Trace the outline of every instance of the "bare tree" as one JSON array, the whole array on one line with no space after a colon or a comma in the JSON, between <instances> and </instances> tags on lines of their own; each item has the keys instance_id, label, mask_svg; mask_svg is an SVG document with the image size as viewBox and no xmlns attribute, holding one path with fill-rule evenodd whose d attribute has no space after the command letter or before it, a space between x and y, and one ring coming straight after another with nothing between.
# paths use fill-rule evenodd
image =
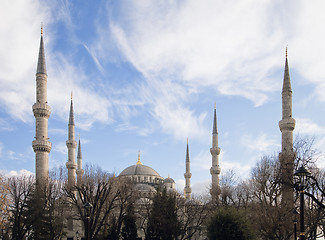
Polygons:
<instances>
[{"instance_id":1,"label":"bare tree","mask_svg":"<svg viewBox=\"0 0 325 240\"><path fill-rule=\"evenodd\" d=\"M7 180L4 176L0 175L0 232L0 238L3 239L9 239L8 233L9 235L9 227L10 221L9 223L10 216L10 212L9 203L10 205L9 198L9 194L10 190L9 185Z\"/></svg>"},{"instance_id":2,"label":"bare tree","mask_svg":"<svg viewBox=\"0 0 325 240\"><path fill-rule=\"evenodd\" d=\"M116 203L121 193L118 183L113 175L102 171L101 169L90 166L91 167L86 167L81 186L75 186L75 188L65 187L65 191L72 212L75 212L75 218L83 221L85 226L88 226L89 235L90 239L96 238L103 230L105 225L108 221L109 214L117 207ZM90 203L92 206L87 213L84 207L85 203Z\"/></svg>"},{"instance_id":3,"label":"bare tree","mask_svg":"<svg viewBox=\"0 0 325 240\"><path fill-rule=\"evenodd\" d=\"M290 239L292 232L291 224L292 216L291 214L293 206L291 206L291 210L284 208L281 204L281 185L279 179L280 170L279 169L280 163L276 157L268 156L270 157L265 156L257 164L252 173L253 200L250 207L251 211L251 215L256 225L261 239L271 239L286 240Z\"/></svg>"},{"instance_id":4,"label":"bare tree","mask_svg":"<svg viewBox=\"0 0 325 240\"><path fill-rule=\"evenodd\" d=\"M179 237L180 240L187 239L197 239L201 237L206 233L204 224L207 218L210 213L210 207L203 197L192 196L191 200L186 200L182 197L177 198L177 209L178 217L181 227L181 234Z\"/></svg>"},{"instance_id":5,"label":"bare tree","mask_svg":"<svg viewBox=\"0 0 325 240\"><path fill-rule=\"evenodd\" d=\"M25 239L29 235L32 228L33 222L29 219L28 214L28 203L32 194L33 189L35 180L33 176L23 176L17 177L9 178L8 182L9 186L10 210L11 215L10 220L10 226L12 235L12 239L21 240Z\"/></svg>"},{"instance_id":6,"label":"bare tree","mask_svg":"<svg viewBox=\"0 0 325 240\"><path fill-rule=\"evenodd\" d=\"M135 192L134 189L134 185L130 180L129 178L123 177L118 177L114 179L118 182L116 184L119 190L119 193L117 198L115 202L115 210L114 210L111 215L113 220L114 218L116 222L115 235L118 239L119 238L121 233L123 223L126 215L128 211L127 210L133 207L138 197Z\"/></svg>"}]
</instances>

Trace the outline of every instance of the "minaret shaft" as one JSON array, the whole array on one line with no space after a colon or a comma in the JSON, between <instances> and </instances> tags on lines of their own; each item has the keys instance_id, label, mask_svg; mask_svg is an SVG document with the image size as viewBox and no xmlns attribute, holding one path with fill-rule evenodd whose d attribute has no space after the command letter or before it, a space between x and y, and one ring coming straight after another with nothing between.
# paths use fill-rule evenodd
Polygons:
<instances>
[{"instance_id":1,"label":"minaret shaft","mask_svg":"<svg viewBox=\"0 0 325 240\"><path fill-rule=\"evenodd\" d=\"M189 148L188 144L187 142L186 159L186 171L184 175L185 179L185 183L184 194L185 199L189 200L191 197L192 188L191 187L190 181L192 174L190 172L190 165Z\"/></svg>"},{"instance_id":2,"label":"minaret shaft","mask_svg":"<svg viewBox=\"0 0 325 240\"><path fill-rule=\"evenodd\" d=\"M82 182L82 178L84 171L82 168L82 154L81 150L80 135L79 138L78 148L77 161L77 168L76 172L77 176L77 185L80 186Z\"/></svg>"},{"instance_id":3,"label":"minaret shaft","mask_svg":"<svg viewBox=\"0 0 325 240\"><path fill-rule=\"evenodd\" d=\"M219 183L219 177L221 170L220 166L219 165L219 159L220 149L218 146L218 140L217 121L216 112L216 108L215 106L214 113L213 131L212 134L212 148L210 148L210 152L212 156L212 167L210 168L210 172L212 177L211 192L213 198L217 198L216 197L219 193L220 188Z\"/></svg>"},{"instance_id":4,"label":"minaret shaft","mask_svg":"<svg viewBox=\"0 0 325 240\"><path fill-rule=\"evenodd\" d=\"M36 102L32 108L35 119L35 139L32 143L32 146L35 153L35 167L36 181L37 185L43 184L48 182L48 163L49 155L51 148L51 144L48 140L48 120L50 116L51 110L50 106L47 105L47 79L45 57L44 45L43 38L43 34L41 34L40 46L36 76Z\"/></svg>"},{"instance_id":5,"label":"minaret shaft","mask_svg":"<svg viewBox=\"0 0 325 240\"><path fill-rule=\"evenodd\" d=\"M73 114L73 103L71 98L71 100L70 111L68 129L68 140L66 141L66 145L68 149L68 161L66 164L66 166L68 170L68 183L70 187L72 187L76 185L76 168L77 164L75 162L75 151L77 144L75 140L75 128Z\"/></svg>"},{"instance_id":6,"label":"minaret shaft","mask_svg":"<svg viewBox=\"0 0 325 240\"><path fill-rule=\"evenodd\" d=\"M293 150L293 133L295 126L295 119L292 118L292 93L288 62L287 53L286 54L285 66L284 75L282 93L282 119L279 123L279 127L281 132L281 151L279 155L280 165L281 170L282 192L282 204L290 206L293 204L293 188L292 190L293 176L295 154Z\"/></svg>"}]
</instances>

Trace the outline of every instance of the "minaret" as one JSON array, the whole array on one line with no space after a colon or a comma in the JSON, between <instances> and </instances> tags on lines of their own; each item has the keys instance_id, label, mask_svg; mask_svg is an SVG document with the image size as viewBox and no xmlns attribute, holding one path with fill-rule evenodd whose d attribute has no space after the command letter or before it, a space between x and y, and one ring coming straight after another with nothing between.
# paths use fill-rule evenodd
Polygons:
<instances>
[{"instance_id":1,"label":"minaret","mask_svg":"<svg viewBox=\"0 0 325 240\"><path fill-rule=\"evenodd\" d=\"M79 136L78 148L77 159L77 168L76 172L77 176L77 185L80 186L82 181L82 178L84 171L82 168L82 154L81 150L80 135Z\"/></svg>"},{"instance_id":2,"label":"minaret","mask_svg":"<svg viewBox=\"0 0 325 240\"><path fill-rule=\"evenodd\" d=\"M217 126L216 109L216 105L215 103L214 112L214 120L213 124L212 141L212 148L210 148L210 152L212 156L212 167L210 168L210 172L212 176L211 194L213 199L215 198L215 200L218 194L219 196L220 190L219 181L219 177L221 170L219 166L219 159L220 149L218 146L218 135Z\"/></svg>"},{"instance_id":3,"label":"minaret","mask_svg":"<svg viewBox=\"0 0 325 240\"><path fill-rule=\"evenodd\" d=\"M286 50L286 54L284 75L282 93L282 119L279 123L279 125L282 137L282 149L279 155L281 172L282 190L282 203L286 202L288 205L293 204L293 190L292 186L295 154L293 150L293 131L295 127L295 119L292 118L292 92L289 71L287 53L287 48Z\"/></svg>"},{"instance_id":4,"label":"minaret","mask_svg":"<svg viewBox=\"0 0 325 240\"><path fill-rule=\"evenodd\" d=\"M44 46L43 37L43 27L41 27L41 35L39 53L36 75L36 102L32 108L36 121L36 134L35 139L32 143L32 146L35 153L35 162L36 180L36 184L48 183L48 163L49 155L51 148L51 142L48 141L48 120L50 116L51 110L50 106L47 103L47 76L46 67Z\"/></svg>"},{"instance_id":5,"label":"minaret","mask_svg":"<svg viewBox=\"0 0 325 240\"><path fill-rule=\"evenodd\" d=\"M75 140L75 131L74 116L73 109L72 92L71 95L71 101L69 118L68 131L68 140L66 141L66 145L68 149L68 161L66 164L66 166L68 170L68 183L70 187L71 187L75 186L76 182L76 166L77 166L75 162L75 151L77 144Z\"/></svg>"},{"instance_id":6,"label":"minaret","mask_svg":"<svg viewBox=\"0 0 325 240\"><path fill-rule=\"evenodd\" d=\"M192 188L191 190L190 180L192 175L190 172L190 166L189 149L188 140L187 138L187 142L186 159L186 171L184 175L185 179L184 196L186 200L189 200L191 197Z\"/></svg>"}]
</instances>

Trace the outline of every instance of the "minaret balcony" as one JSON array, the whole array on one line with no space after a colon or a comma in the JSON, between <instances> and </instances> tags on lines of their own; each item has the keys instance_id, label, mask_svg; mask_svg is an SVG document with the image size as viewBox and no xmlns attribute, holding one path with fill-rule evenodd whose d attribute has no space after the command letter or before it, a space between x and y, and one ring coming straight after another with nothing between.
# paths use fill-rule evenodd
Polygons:
<instances>
[{"instance_id":1,"label":"minaret balcony","mask_svg":"<svg viewBox=\"0 0 325 240\"><path fill-rule=\"evenodd\" d=\"M191 178L192 174L190 173L185 173L184 176L186 178Z\"/></svg>"},{"instance_id":2,"label":"minaret balcony","mask_svg":"<svg viewBox=\"0 0 325 240\"><path fill-rule=\"evenodd\" d=\"M77 175L81 174L82 176L84 174L84 170L82 169L77 169L76 172Z\"/></svg>"},{"instance_id":3,"label":"minaret balcony","mask_svg":"<svg viewBox=\"0 0 325 240\"><path fill-rule=\"evenodd\" d=\"M213 166L215 167L211 167L210 170L211 175L218 174L219 175L221 171L221 168L218 166Z\"/></svg>"},{"instance_id":4,"label":"minaret balcony","mask_svg":"<svg viewBox=\"0 0 325 240\"><path fill-rule=\"evenodd\" d=\"M75 162L68 161L66 164L66 167L69 169L76 169L77 165Z\"/></svg>"},{"instance_id":5,"label":"minaret balcony","mask_svg":"<svg viewBox=\"0 0 325 240\"><path fill-rule=\"evenodd\" d=\"M44 117L49 118L51 111L51 107L45 103L35 103L32 108L33 112L35 117Z\"/></svg>"},{"instance_id":6,"label":"minaret balcony","mask_svg":"<svg viewBox=\"0 0 325 240\"><path fill-rule=\"evenodd\" d=\"M50 144L52 143L46 140L34 140L32 143L32 145L34 152L41 151L50 152L52 144Z\"/></svg>"},{"instance_id":7,"label":"minaret balcony","mask_svg":"<svg viewBox=\"0 0 325 240\"><path fill-rule=\"evenodd\" d=\"M210 151L211 155L219 155L220 153L220 148L218 147L215 148L215 147L211 148L210 147Z\"/></svg>"},{"instance_id":8,"label":"minaret balcony","mask_svg":"<svg viewBox=\"0 0 325 240\"><path fill-rule=\"evenodd\" d=\"M285 118L287 119L283 119L280 121L279 122L280 131L286 130L291 131L293 131L295 127L295 119L291 118Z\"/></svg>"},{"instance_id":9,"label":"minaret balcony","mask_svg":"<svg viewBox=\"0 0 325 240\"><path fill-rule=\"evenodd\" d=\"M75 149L77 146L77 142L73 140L67 140L66 143L66 145L68 149L71 148Z\"/></svg>"}]
</instances>

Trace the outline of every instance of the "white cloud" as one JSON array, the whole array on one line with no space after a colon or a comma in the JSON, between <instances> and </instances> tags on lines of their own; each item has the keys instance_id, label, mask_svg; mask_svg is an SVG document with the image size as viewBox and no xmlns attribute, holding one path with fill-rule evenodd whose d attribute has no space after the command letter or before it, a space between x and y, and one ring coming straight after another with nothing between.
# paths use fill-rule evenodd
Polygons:
<instances>
[{"instance_id":1,"label":"white cloud","mask_svg":"<svg viewBox=\"0 0 325 240\"><path fill-rule=\"evenodd\" d=\"M176 190L179 192L183 193L185 185L185 180L183 179L177 179L176 181L175 179L176 185Z\"/></svg>"},{"instance_id":2,"label":"white cloud","mask_svg":"<svg viewBox=\"0 0 325 240\"><path fill-rule=\"evenodd\" d=\"M69 5L67 1L61 1L55 4L48 2L45 3L37 1L26 0L5 1L0 2L0 15L7 20L0 23L0 38L1 42L0 55L0 60L2 63L0 67L0 98L6 111L14 118L26 122L30 122L34 119L30 109L35 100L35 77L40 35L40 26L42 21L44 26L44 33L45 49L48 75L48 94L49 104L52 108L52 114L56 114L63 119L67 119L71 90L75 93L75 103L76 107L75 112L79 121L77 123L80 128L85 129L89 129L95 121L100 121L106 123L110 123L109 114L110 104L106 98L95 91L89 83L90 81L84 72L74 66L74 62L70 58L71 53L64 56L58 52L54 52L52 43L55 41L55 35L51 28L51 24L57 24L58 21L62 21L69 26L73 25L69 16Z\"/></svg>"},{"instance_id":3,"label":"white cloud","mask_svg":"<svg viewBox=\"0 0 325 240\"><path fill-rule=\"evenodd\" d=\"M66 143L64 142L57 142L56 144L51 147L53 147L52 151L58 152L66 156L68 152L66 145Z\"/></svg>"},{"instance_id":4,"label":"white cloud","mask_svg":"<svg viewBox=\"0 0 325 240\"><path fill-rule=\"evenodd\" d=\"M191 166L195 169L207 170L211 168L212 161L211 159L211 155L208 149L204 151L200 151L197 155L195 155L192 159L190 155L191 162ZM221 160L222 154L221 156L222 152L220 158Z\"/></svg>"},{"instance_id":5,"label":"white cloud","mask_svg":"<svg viewBox=\"0 0 325 240\"><path fill-rule=\"evenodd\" d=\"M192 189L192 196L196 195L197 196L202 196L209 192L210 187L211 183L211 181L209 180L202 180L204 181L197 182L191 185ZM176 182L176 190L181 193L184 193L185 181L184 179L178 179L174 182Z\"/></svg>"},{"instance_id":6,"label":"white cloud","mask_svg":"<svg viewBox=\"0 0 325 240\"><path fill-rule=\"evenodd\" d=\"M137 132L138 135L143 136L148 136L152 131L152 129L146 128L140 128L140 127L125 123L121 123L123 124L119 124L115 129L115 131L120 132L126 131L130 131Z\"/></svg>"},{"instance_id":7,"label":"white cloud","mask_svg":"<svg viewBox=\"0 0 325 240\"><path fill-rule=\"evenodd\" d=\"M279 146L278 142L273 139L270 139L265 133L261 133L261 134L257 136L253 136L246 134L241 137L241 143L246 147L251 150L256 151L261 153L269 152L270 150L274 150L274 147L278 147Z\"/></svg>"},{"instance_id":8,"label":"white cloud","mask_svg":"<svg viewBox=\"0 0 325 240\"><path fill-rule=\"evenodd\" d=\"M316 135L324 135L325 133L325 128L324 126L320 126L313 121L312 119L302 118L298 118L297 120L296 118L296 123L295 132L299 134Z\"/></svg>"},{"instance_id":9,"label":"white cloud","mask_svg":"<svg viewBox=\"0 0 325 240\"><path fill-rule=\"evenodd\" d=\"M50 128L49 128L48 131L50 136L51 135L59 135L64 136L68 134L67 129Z\"/></svg>"},{"instance_id":10,"label":"white cloud","mask_svg":"<svg viewBox=\"0 0 325 240\"><path fill-rule=\"evenodd\" d=\"M9 112L11 116L23 121L31 121L31 108L33 97L34 81L38 48L40 32L40 25L43 19L50 19L51 17L46 6L40 11L41 5L38 1L24 0L11 1L5 0L0 2L0 14L5 21L0 22L0 39L1 43L0 54L0 62L2 63L0 67L0 98L4 108ZM29 79L29 76L34 78Z\"/></svg>"},{"instance_id":11,"label":"white cloud","mask_svg":"<svg viewBox=\"0 0 325 240\"><path fill-rule=\"evenodd\" d=\"M196 1L189 1L180 3L170 2L154 2L146 3L138 1L122 4L118 17L109 17L109 25L105 23L100 29L100 36L90 48L98 61L114 61L122 55L126 61L130 62L144 77L146 82L141 87L140 96L150 108L153 117L157 120L164 131L181 139L187 136L201 138L208 132L203 126L206 113L196 113L188 108L192 96L197 97L207 88L215 89L216 94L233 95L238 95L253 101L256 106L262 105L268 98L268 93L280 88L280 81L276 85L271 77L272 72L283 65L284 37L279 21L275 23L268 13L270 2L258 3L254 1L245 1L245 5L239 1L233 1L227 4L221 1L209 1L207 5ZM107 47L107 42L116 43L119 53ZM107 30L107 25L110 29L110 35Z\"/></svg>"},{"instance_id":12,"label":"white cloud","mask_svg":"<svg viewBox=\"0 0 325 240\"><path fill-rule=\"evenodd\" d=\"M268 99L269 94L281 88L281 81L273 78L273 74L284 67L284 46L289 43L289 57L292 61L291 69L297 69L308 81L318 85L316 92L319 98L325 100L323 93L325 88L324 80L325 76L321 66L325 64L322 57L325 53L322 41L325 32L323 28L319 30L319 22L325 21L325 16L321 13L325 3L317 0L313 5L303 1L290 1L281 5L276 1L258 1L254 0L244 1L207 1L203 4L199 1L192 0L184 2L163 1L145 2L141 1L129 2L122 2L118 17L109 17L110 35L107 30L107 24L101 28L102 35L93 47L98 57L104 60L116 61L116 57L124 56L124 60L128 61L145 77L147 90L141 94L146 97L146 92L155 92L147 98L147 103L154 102L150 107L156 119L164 129L177 137L182 136L188 131L187 123L190 123L196 137L201 136L202 132L201 118L200 114L195 114L188 109L188 102L193 94L200 95L205 88L215 89L216 94L240 96L250 100L257 106L264 104ZM109 40L112 44L114 40L120 52L104 46ZM185 118L187 122L177 121ZM317 53L317 57L309 52Z\"/></svg>"},{"instance_id":13,"label":"white cloud","mask_svg":"<svg viewBox=\"0 0 325 240\"><path fill-rule=\"evenodd\" d=\"M27 176L33 175L35 174L27 170L23 169L22 169L18 171L5 171L1 170L0 173L1 174L8 178L12 177Z\"/></svg>"},{"instance_id":14,"label":"white cloud","mask_svg":"<svg viewBox=\"0 0 325 240\"><path fill-rule=\"evenodd\" d=\"M206 5L196 1L189 1L179 5L171 2L160 4L153 2L145 5L141 2L134 2L132 6L123 6L127 9L132 8L132 12L126 11L129 15L124 22L116 22L111 25L112 32L127 60L131 62L144 76L159 76L165 78L172 77L176 80L199 87L204 86L211 86L223 94L243 96L253 101L258 105L262 104L266 99L266 92L274 90L274 85L269 84L268 75L272 69L282 63L272 54L272 50L281 44L281 38L283 34L275 29L269 29L270 19L265 18L268 8L268 4L258 4L254 1L245 1L245 4L234 1L229 5L222 2L211 1Z\"/></svg>"},{"instance_id":15,"label":"white cloud","mask_svg":"<svg viewBox=\"0 0 325 240\"><path fill-rule=\"evenodd\" d=\"M202 196L207 194L208 193L209 193L211 185L211 180L207 180L203 181L197 182L192 185L192 193L193 195Z\"/></svg>"}]
</instances>

